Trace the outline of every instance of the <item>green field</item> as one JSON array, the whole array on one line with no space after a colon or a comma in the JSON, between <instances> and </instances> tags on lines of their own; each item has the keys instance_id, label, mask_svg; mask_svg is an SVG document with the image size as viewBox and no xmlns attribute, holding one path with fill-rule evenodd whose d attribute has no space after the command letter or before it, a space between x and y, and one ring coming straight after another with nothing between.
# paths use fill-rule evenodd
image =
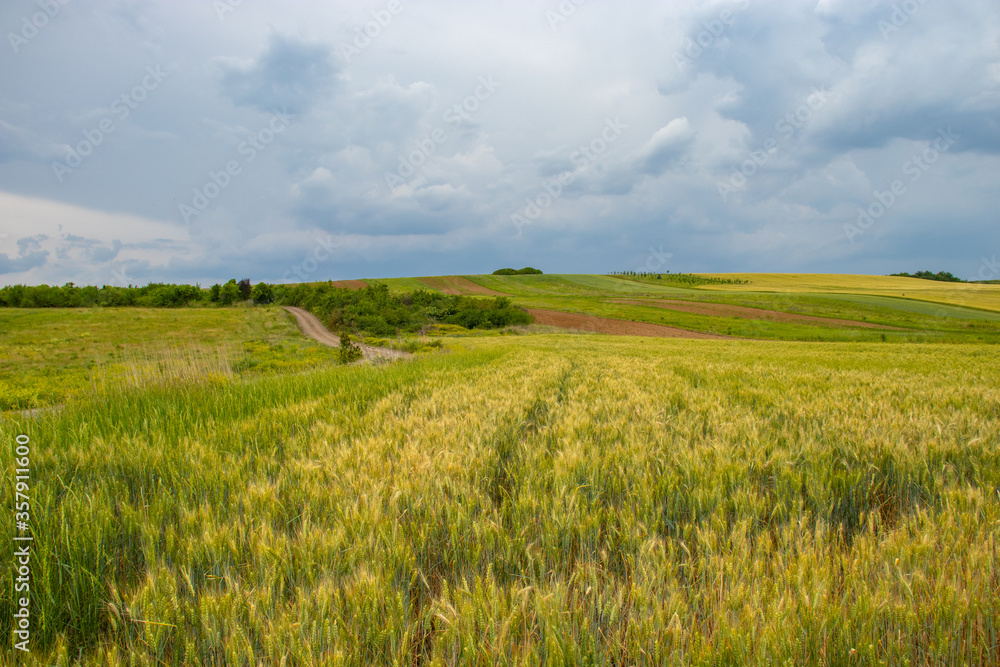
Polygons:
<instances>
[{"instance_id":1,"label":"green field","mask_svg":"<svg viewBox=\"0 0 1000 667\"><path fill-rule=\"evenodd\" d=\"M995 351L998 321L986 310L945 307L897 296L809 291L726 290L672 287L608 276L465 276L529 306L659 321L700 331L722 326L769 336L772 340L693 340L534 332L541 327L469 332L451 326L446 348L392 364L344 366L331 349L311 344L277 307L169 309L2 309L0 331L5 386L34 390L34 405L65 403L60 409L0 415L0 438L30 440L31 653L0 652L0 664L167 665L997 665L1000 661L1000 360ZM656 299L745 307L900 327L886 331L700 315L655 308ZM12 637L16 595L11 584L0 591L0 630ZM0 577L14 582L15 560L0 558ZM6 457L4 473L14 487L14 461ZM12 519L0 536L15 545Z\"/></svg>"},{"instance_id":2,"label":"green field","mask_svg":"<svg viewBox=\"0 0 1000 667\"><path fill-rule=\"evenodd\" d=\"M831 281L830 291L809 292L817 288L814 278L803 280L802 291L765 292L752 282L748 285L707 285L693 288L667 284L653 279L590 275L528 275L524 276L462 276L482 286L511 295L516 303L524 307L559 310L611 318L640 321L742 338L781 340L859 342L945 342L1000 343L1000 312L930 302L922 300L867 294L849 294L832 291L839 277ZM696 315L656 307L619 303L622 298L683 300L698 303L727 304L788 313L849 320L864 324L878 324L899 329L895 331L875 330L863 327L764 321L743 318ZM986 289L1000 294L1000 288L987 285ZM898 278L919 283L931 281Z\"/></svg>"},{"instance_id":3,"label":"green field","mask_svg":"<svg viewBox=\"0 0 1000 667\"><path fill-rule=\"evenodd\" d=\"M652 277L571 274L501 276L487 275L451 276L512 297L515 303L525 308L549 309L616 319L639 321L720 335L754 339L844 342L928 342L1000 343L1000 286L946 283L911 278L805 274L706 274L706 278L741 281L746 284L705 284L693 286L669 274ZM728 305L857 322L855 327L841 323L769 321L738 316L697 315L649 305L621 303L623 299L651 301L662 299ZM385 283L395 294L418 289L436 291L432 285L443 277L366 279L367 284ZM882 325L894 330L873 330L868 324Z\"/></svg>"},{"instance_id":4,"label":"green field","mask_svg":"<svg viewBox=\"0 0 1000 667\"><path fill-rule=\"evenodd\" d=\"M109 386L131 385L186 379L225 381L239 374L294 370L335 362L336 356L328 349L305 340L289 317L277 308L170 309L120 308L72 309L0 309L0 411L35 408L60 403L105 390Z\"/></svg>"},{"instance_id":5,"label":"green field","mask_svg":"<svg viewBox=\"0 0 1000 667\"><path fill-rule=\"evenodd\" d=\"M1000 312L1000 290L994 285L983 284L942 282L905 277L825 274L703 274L708 277L747 280L749 285L712 285L701 288L725 291L756 290L774 292L813 292L863 294L904 297L911 299Z\"/></svg>"}]
</instances>

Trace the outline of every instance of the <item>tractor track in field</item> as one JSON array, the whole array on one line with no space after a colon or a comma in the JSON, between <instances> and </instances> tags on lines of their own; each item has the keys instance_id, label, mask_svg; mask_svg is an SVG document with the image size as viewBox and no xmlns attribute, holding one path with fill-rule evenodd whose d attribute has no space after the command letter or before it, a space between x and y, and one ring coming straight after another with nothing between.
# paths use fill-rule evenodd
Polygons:
<instances>
[{"instance_id":1,"label":"tractor track in field","mask_svg":"<svg viewBox=\"0 0 1000 667\"><path fill-rule=\"evenodd\" d=\"M332 285L337 288L355 290L364 289L368 287L367 283L361 280L340 280L338 281L331 281Z\"/></svg>"},{"instance_id":2,"label":"tractor track in field","mask_svg":"<svg viewBox=\"0 0 1000 667\"><path fill-rule=\"evenodd\" d=\"M324 345L331 347L340 347L340 338L328 330L315 315L301 308L290 306L283 306L283 308L294 316L302 332L308 337ZM361 350L365 360L370 361L384 359L393 360L407 358L412 358L412 353L360 344L358 346Z\"/></svg>"},{"instance_id":3,"label":"tractor track in field","mask_svg":"<svg viewBox=\"0 0 1000 667\"><path fill-rule=\"evenodd\" d=\"M473 282L470 280L461 276L439 276L437 277L420 277L416 279L431 288L448 295L478 295L501 296L509 296L507 294L490 289Z\"/></svg>"},{"instance_id":4,"label":"tractor track in field","mask_svg":"<svg viewBox=\"0 0 1000 667\"><path fill-rule=\"evenodd\" d=\"M699 315L780 322L820 325L841 328L853 327L888 330L903 330L898 327L860 321L815 316L726 304L663 299L612 299L616 303L644 306L650 306Z\"/></svg>"},{"instance_id":5,"label":"tractor track in field","mask_svg":"<svg viewBox=\"0 0 1000 667\"><path fill-rule=\"evenodd\" d=\"M540 309L526 309L535 319L536 324L548 325L567 329L615 335L625 335L657 337L701 339L734 339L730 336L688 330L664 325L628 320L621 320L569 312Z\"/></svg>"}]
</instances>

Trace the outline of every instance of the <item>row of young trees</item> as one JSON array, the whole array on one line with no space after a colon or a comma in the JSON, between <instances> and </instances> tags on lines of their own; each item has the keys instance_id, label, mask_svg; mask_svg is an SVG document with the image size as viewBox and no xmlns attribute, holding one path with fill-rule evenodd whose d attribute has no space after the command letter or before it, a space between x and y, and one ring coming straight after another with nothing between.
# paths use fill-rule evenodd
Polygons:
<instances>
[{"instance_id":1,"label":"row of young trees","mask_svg":"<svg viewBox=\"0 0 1000 667\"><path fill-rule=\"evenodd\" d=\"M699 276L694 274L676 273L671 273L667 271L663 273L626 270L624 271L612 271L609 275L625 276L646 279L666 280L670 282L694 285L713 284L749 284L748 280Z\"/></svg>"}]
</instances>

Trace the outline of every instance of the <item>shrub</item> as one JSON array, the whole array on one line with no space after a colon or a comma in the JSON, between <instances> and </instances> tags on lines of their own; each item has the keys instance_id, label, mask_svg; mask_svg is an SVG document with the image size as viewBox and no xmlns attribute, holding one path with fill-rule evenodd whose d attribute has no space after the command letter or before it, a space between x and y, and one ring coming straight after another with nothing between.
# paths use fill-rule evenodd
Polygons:
<instances>
[{"instance_id":1,"label":"shrub","mask_svg":"<svg viewBox=\"0 0 1000 667\"><path fill-rule=\"evenodd\" d=\"M363 354L359 346L353 342L350 335L346 332L342 332L340 336L340 359L342 363L347 364L362 358Z\"/></svg>"}]
</instances>

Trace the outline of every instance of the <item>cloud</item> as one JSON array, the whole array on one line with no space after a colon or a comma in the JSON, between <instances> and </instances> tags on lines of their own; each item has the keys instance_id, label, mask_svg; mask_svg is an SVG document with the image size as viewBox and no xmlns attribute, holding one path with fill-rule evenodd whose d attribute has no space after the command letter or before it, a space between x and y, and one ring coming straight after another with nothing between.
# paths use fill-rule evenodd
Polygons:
<instances>
[{"instance_id":1,"label":"cloud","mask_svg":"<svg viewBox=\"0 0 1000 667\"><path fill-rule=\"evenodd\" d=\"M18 254L13 257L0 253L0 274L21 273L40 266L44 263L49 253L41 249L41 242L47 239L47 235L41 234L24 237L15 240L18 248Z\"/></svg>"},{"instance_id":2,"label":"cloud","mask_svg":"<svg viewBox=\"0 0 1000 667\"><path fill-rule=\"evenodd\" d=\"M219 64L222 71L220 83L222 93L238 105L252 107L262 111L281 109L294 114L303 113L337 85L337 70L332 62L330 46L318 43L313 43L272 32L265 51L253 62L243 63L220 59Z\"/></svg>"},{"instance_id":3,"label":"cloud","mask_svg":"<svg viewBox=\"0 0 1000 667\"><path fill-rule=\"evenodd\" d=\"M63 154L56 144L48 141L30 129L17 126L0 118L0 162L27 161L48 160L62 158Z\"/></svg>"},{"instance_id":4,"label":"cloud","mask_svg":"<svg viewBox=\"0 0 1000 667\"><path fill-rule=\"evenodd\" d=\"M694 138L694 132L686 117L674 119L669 123L655 132L640 151L638 156L639 168L642 173L654 175L660 175L677 161L685 152Z\"/></svg>"},{"instance_id":5,"label":"cloud","mask_svg":"<svg viewBox=\"0 0 1000 667\"><path fill-rule=\"evenodd\" d=\"M70 280L85 282L74 278L87 276L97 284L110 283L112 270L117 266L137 262L152 268L167 266L177 255L191 255L198 252L185 231L172 225L137 217L55 203L41 199L24 197L0 191L0 217L4 222L7 236L3 243L15 242L19 254L14 257L4 256L0 263L8 274L20 274L16 277L25 280L43 275L51 282Z\"/></svg>"},{"instance_id":6,"label":"cloud","mask_svg":"<svg viewBox=\"0 0 1000 667\"><path fill-rule=\"evenodd\" d=\"M917 3L919 10L897 15L898 0L819 0L813 3L731 0L678 3L585 3L553 28L542 5L443 2L406 6L377 29L369 26L385 3L307 0L282 6L244 2L221 19L209 4L95 0L92 11L63 11L15 57L0 59L0 244L6 281L105 283L124 270L131 280L279 279L329 236L338 244L315 275L349 277L487 270L498 265L538 264L551 272L626 269L644 261L650 246L673 253L674 270L826 270L883 272L917 256L955 273L974 274L982 254L999 252L1000 91L1000 5L979 0ZM942 126L961 137L853 247L842 227L901 175L904 162L928 147ZM64 144L79 145L142 78L148 66L171 73L164 83L115 123L79 169L59 182L50 163L65 158ZM207 190L214 195L189 225L183 225L178 206ZM511 221L530 201L545 203L520 236ZM367 26L378 35L348 61L339 54ZM265 116L278 107L295 117L281 132L270 132ZM17 26L25 8L16 3L0 4L0 22ZM626 126L610 140L609 118ZM566 173L571 179L559 188L551 182ZM720 196L719 183L732 184L728 197ZM267 147L246 151L251 138Z\"/></svg>"},{"instance_id":7,"label":"cloud","mask_svg":"<svg viewBox=\"0 0 1000 667\"><path fill-rule=\"evenodd\" d=\"M42 251L29 253L12 258L4 254L0 254L0 274L6 274L23 273L43 265L49 253Z\"/></svg>"}]
</instances>

